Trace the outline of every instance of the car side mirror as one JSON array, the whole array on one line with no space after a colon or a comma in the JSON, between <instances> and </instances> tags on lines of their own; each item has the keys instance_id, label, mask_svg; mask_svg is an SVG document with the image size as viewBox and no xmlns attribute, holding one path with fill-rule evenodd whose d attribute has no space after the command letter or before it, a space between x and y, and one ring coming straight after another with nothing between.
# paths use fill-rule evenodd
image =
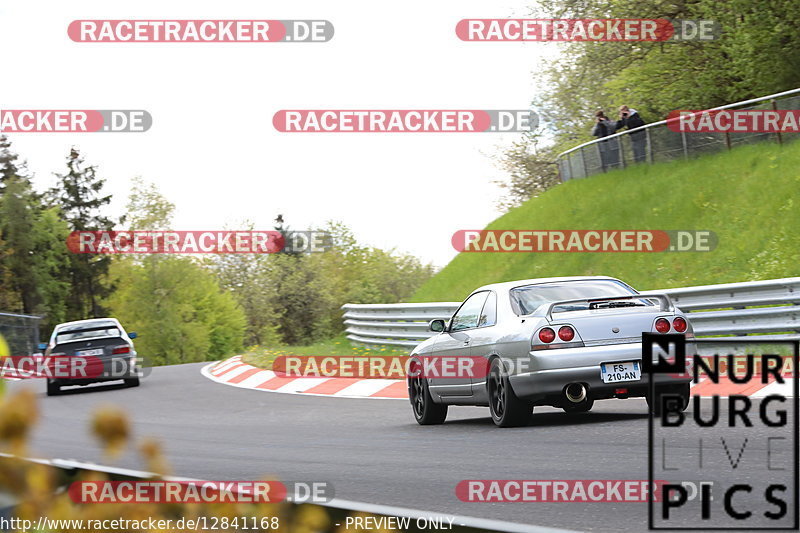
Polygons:
<instances>
[{"instance_id":1,"label":"car side mirror","mask_svg":"<svg viewBox=\"0 0 800 533\"><path fill-rule=\"evenodd\" d=\"M445 330L446 325L444 319L434 319L429 322L429 327L430 331L437 332L441 332Z\"/></svg>"},{"instance_id":2,"label":"car side mirror","mask_svg":"<svg viewBox=\"0 0 800 533\"><path fill-rule=\"evenodd\" d=\"M138 336L136 332L130 332L129 331L128 336L130 339L134 339Z\"/></svg>"},{"instance_id":3,"label":"car side mirror","mask_svg":"<svg viewBox=\"0 0 800 533\"><path fill-rule=\"evenodd\" d=\"M39 350L46 350L48 345L45 343L40 343L37 345Z\"/></svg>"}]
</instances>

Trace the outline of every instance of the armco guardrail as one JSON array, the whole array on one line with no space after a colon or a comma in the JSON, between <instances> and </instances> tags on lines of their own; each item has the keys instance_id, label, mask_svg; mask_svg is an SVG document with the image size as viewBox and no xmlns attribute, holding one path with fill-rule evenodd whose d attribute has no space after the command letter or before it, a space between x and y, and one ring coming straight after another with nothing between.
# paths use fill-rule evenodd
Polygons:
<instances>
[{"instance_id":1,"label":"armco guardrail","mask_svg":"<svg viewBox=\"0 0 800 533\"><path fill-rule=\"evenodd\" d=\"M764 339L798 338L800 330L800 277L771 280L647 291L667 293L680 309L689 314L697 336L724 336L733 337L751 334L767 334ZM343 305L347 336L351 341L369 346L391 345L412 347L433 335L428 329L428 321L435 318L449 319L461 302L440 302L436 303L365 304L347 304Z\"/></svg>"},{"instance_id":2,"label":"armco guardrail","mask_svg":"<svg viewBox=\"0 0 800 533\"><path fill-rule=\"evenodd\" d=\"M680 132L669 130L666 119L584 143L558 155L556 159L561 181L584 178L599 173L637 163L649 163L679 159L729 149L735 146L768 140L780 143L800 136L796 133L744 132L728 133ZM800 109L800 88L713 108L719 110L739 108L744 109L781 110ZM641 146L639 160L635 158L633 142Z\"/></svg>"},{"instance_id":3,"label":"armco guardrail","mask_svg":"<svg viewBox=\"0 0 800 533\"><path fill-rule=\"evenodd\" d=\"M449 320L461 302L442 302L436 303L363 304L347 304L343 305L347 337L354 342L369 345L395 345L412 347L433 334L428 330L428 321L438 318Z\"/></svg>"},{"instance_id":4,"label":"armco guardrail","mask_svg":"<svg viewBox=\"0 0 800 533\"><path fill-rule=\"evenodd\" d=\"M454 533L476 533L487 530L505 533L577 533L568 530L456 515L370 503L333 498L334 488L325 482L317 482L324 486L323 494L317 497L317 490L308 488L309 483L299 482L300 487L288 485L286 504L291 506L288 512L282 512L274 516L283 516L280 523L292 523L295 513L300 505L316 505L325 509L331 523L345 522L348 515L356 513L362 514L367 513L381 517L407 517L413 520L424 516L427 524L446 524L448 530ZM151 472L140 471L63 459L38 459L14 456L0 451L0 460L19 460L50 467L56 472L60 491L67 490L70 483L84 479L98 479L97 475L101 474L111 481L136 481L157 480L202 483L207 481L194 478L167 476L161 476ZM15 515L14 509L19 503L17 495L0 495L3 506L0 510L0 516L7 518ZM97 517L85 514L80 518L67 518L62 520L73 520L77 523L82 521L86 524L95 519L101 520L99 512ZM151 517L130 516L128 520L143 520ZM325 499L329 497L328 501L314 501L315 497ZM231 488L231 497L240 493ZM270 518L270 514L260 516ZM155 519L169 518L159 516ZM118 517L123 520L127 517Z\"/></svg>"}]
</instances>

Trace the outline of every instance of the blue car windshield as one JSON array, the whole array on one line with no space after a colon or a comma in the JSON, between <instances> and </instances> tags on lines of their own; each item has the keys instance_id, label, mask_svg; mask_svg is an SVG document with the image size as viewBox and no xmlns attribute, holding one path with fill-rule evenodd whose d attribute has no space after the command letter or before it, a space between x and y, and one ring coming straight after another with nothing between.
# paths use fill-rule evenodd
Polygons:
<instances>
[{"instance_id":1,"label":"blue car windshield","mask_svg":"<svg viewBox=\"0 0 800 533\"><path fill-rule=\"evenodd\" d=\"M632 288L617 280L604 280L582 280L536 284L514 288L510 292L512 307L516 315L527 315L532 313L542 305L557 301L625 296L637 294ZM589 302L579 302L555 307L556 311L573 311L586 310L590 308ZM648 300L625 300L618 303L608 302L607 307L624 306L638 306L653 305Z\"/></svg>"}]
</instances>

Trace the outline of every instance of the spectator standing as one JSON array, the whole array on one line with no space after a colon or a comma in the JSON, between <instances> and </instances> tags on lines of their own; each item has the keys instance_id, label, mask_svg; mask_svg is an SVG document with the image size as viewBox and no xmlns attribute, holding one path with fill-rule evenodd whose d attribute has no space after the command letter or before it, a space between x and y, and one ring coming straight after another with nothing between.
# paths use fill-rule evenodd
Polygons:
<instances>
[{"instance_id":1,"label":"spectator standing","mask_svg":"<svg viewBox=\"0 0 800 533\"><path fill-rule=\"evenodd\" d=\"M615 138L602 140L598 143L598 147L603 171L618 166L619 162L619 143L618 138L614 137ZM596 123L592 131L592 135L601 139L615 133L616 129L616 124L609 119L601 109L595 113Z\"/></svg>"},{"instance_id":2,"label":"spectator standing","mask_svg":"<svg viewBox=\"0 0 800 533\"><path fill-rule=\"evenodd\" d=\"M631 109L626 105L619 107L619 119L616 123L616 129L619 130L623 128L632 129L638 128L646 124L635 109ZM634 158L634 162L644 162L646 159L646 132L642 130L628 134L630 135Z\"/></svg>"}]
</instances>

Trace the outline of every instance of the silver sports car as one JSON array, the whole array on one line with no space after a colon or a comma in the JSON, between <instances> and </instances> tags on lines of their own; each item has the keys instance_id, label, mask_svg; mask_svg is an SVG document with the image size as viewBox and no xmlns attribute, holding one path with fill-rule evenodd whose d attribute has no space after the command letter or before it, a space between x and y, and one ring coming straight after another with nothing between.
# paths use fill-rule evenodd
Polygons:
<instances>
[{"instance_id":1,"label":"silver sports car","mask_svg":"<svg viewBox=\"0 0 800 533\"><path fill-rule=\"evenodd\" d=\"M694 339L691 324L665 294L639 293L619 279L598 276L531 279L487 285L476 290L464 301L448 322L440 319L430 321L430 330L439 333L419 344L411 353L408 382L409 396L417 422L423 425L444 423L449 405L488 406L495 425L502 427L522 425L530 419L534 405L547 405L561 408L568 412L587 412L597 399L647 397L649 383L647 374L641 374L642 332L679 333ZM665 394L681 397L684 409L689 403L690 375L656 374L656 399Z\"/></svg>"}]
</instances>

